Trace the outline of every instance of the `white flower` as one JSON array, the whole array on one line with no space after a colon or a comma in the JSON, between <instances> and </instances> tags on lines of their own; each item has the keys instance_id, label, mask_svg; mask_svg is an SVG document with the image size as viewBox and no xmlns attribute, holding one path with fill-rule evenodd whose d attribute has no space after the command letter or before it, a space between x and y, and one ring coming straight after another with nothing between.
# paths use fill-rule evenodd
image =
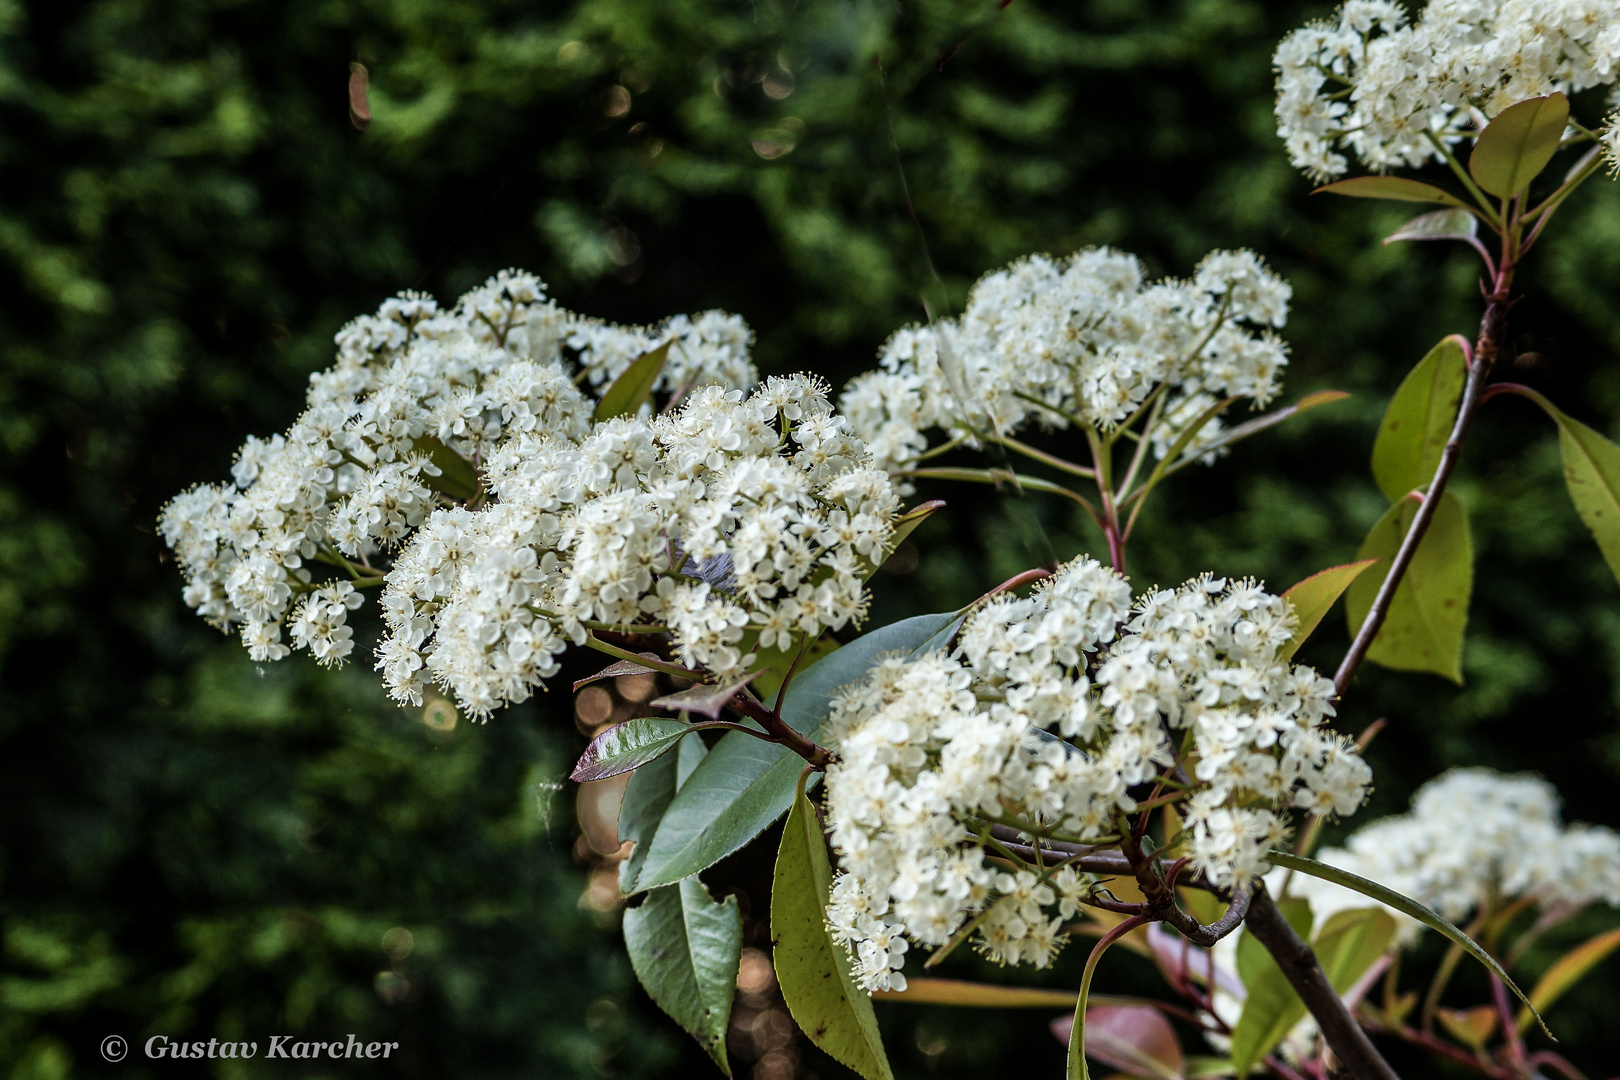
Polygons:
<instances>
[{"instance_id":1,"label":"white flower","mask_svg":"<svg viewBox=\"0 0 1620 1080\"><path fill-rule=\"evenodd\" d=\"M885 474L871 467L861 442L848 434L817 381L797 376L771 379L751 395L713 384L695 389L669 415L604 421L578 440L520 433L493 450L486 461L486 484L499 500L480 512L441 508L417 531L388 576L383 602L387 629L377 662L391 694L403 701L418 702L426 677L441 683L474 717L525 698L557 668L555 656L593 628L638 627L669 634L678 659L728 680L742 677L764 649L781 650L860 620L865 614L864 578L889 549L900 503Z\"/></svg>"},{"instance_id":2,"label":"white flower","mask_svg":"<svg viewBox=\"0 0 1620 1080\"><path fill-rule=\"evenodd\" d=\"M1503 906L1521 897L1532 897L1539 903L1580 905L1595 902L1620 905L1620 834L1603 827L1561 824L1557 791L1546 781L1530 774L1506 775L1482 767L1451 770L1419 788L1407 813L1375 821L1351 835L1344 848L1323 850L1318 859L1385 885L1439 911L1454 922L1463 922L1482 905ZM1319 921L1337 911L1370 904L1364 896L1297 873L1289 890L1309 898ZM1420 926L1401 916L1407 939L1415 935Z\"/></svg>"},{"instance_id":3,"label":"white flower","mask_svg":"<svg viewBox=\"0 0 1620 1080\"><path fill-rule=\"evenodd\" d=\"M1607 0L1433 0L1412 23L1401 6L1388 0L1349 0L1334 19L1308 25L1285 38L1276 50L1278 128L1295 166L1322 180L1346 171L1348 150L1375 172L1444 160L1437 144L1457 147L1486 119L1518 101L1558 91L1571 95L1589 87L1612 84L1620 74L1620 8Z\"/></svg>"},{"instance_id":4,"label":"white flower","mask_svg":"<svg viewBox=\"0 0 1620 1080\"><path fill-rule=\"evenodd\" d=\"M1181 429L1215 401L1237 396L1263 406L1276 393L1287 348L1265 328L1284 324L1292 291L1250 251L1213 252L1200 265L1193 281L1145 284L1142 267L1132 255L1097 247L1062 259L1033 255L978 281L961 318L901 330L885 346L878 369L851 381L839 404L882 467L896 473L907 469L928 446L927 430L940 428L953 437L973 444L990 435L1011 435L1031 423L1061 429L1075 422L1104 431L1134 417L1158 388L1164 396L1145 422L1158 455L1167 455ZM1186 454L1196 457L1221 429L1211 422Z\"/></svg>"},{"instance_id":5,"label":"white flower","mask_svg":"<svg viewBox=\"0 0 1620 1080\"><path fill-rule=\"evenodd\" d=\"M1025 599L1003 595L982 606L963 626L954 655L886 660L835 701L830 722L841 759L826 773L828 828L843 871L835 894L922 945L939 946L979 913L978 947L998 962L1048 964L1063 941L1057 930L1088 897L1093 882L1068 866L996 872L989 824L1009 824L1082 843L1104 840L1137 804L1129 790L1185 760L1193 774L1191 796L1182 803L1185 845L1196 870L1221 886L1246 883L1263 871L1265 853L1284 841L1287 812L1298 805L1315 814L1351 814L1362 801L1371 775L1351 744L1320 727L1331 714L1332 682L1276 658L1297 624L1289 604L1252 583L1198 578L1175 591L1152 591L1132 604L1126 579L1089 558L1072 561ZM877 927L846 912L833 920L860 965L865 933Z\"/></svg>"},{"instance_id":6,"label":"white flower","mask_svg":"<svg viewBox=\"0 0 1620 1080\"><path fill-rule=\"evenodd\" d=\"M504 270L444 312L430 296L404 292L337 333L337 362L311 377L306 410L287 432L264 439L248 437L231 468L234 485L196 487L170 502L159 526L186 577L184 601L223 629L242 622L244 640L255 660L276 660L288 654L279 629L286 622L293 647L309 649L323 663L339 662L352 648L349 628L313 596L293 605L314 584L311 570L323 562L375 586L388 561L435 512L505 496L493 479L523 492L537 511L575 500L578 488L597 494L616 486L636 488L659 454L647 422L624 420L592 429L593 402L577 388L573 365L596 386L663 341L673 342L658 387L674 395L707 386L740 387L756 379L748 354L752 333L739 318L719 312L675 317L654 333L615 327L568 313L549 300L538 277ZM460 524L439 533L433 566L414 561L407 593L420 601L442 594L467 560ZM500 660L502 685L516 687L551 663L554 627ZM426 666L421 630L385 642L385 667L400 686L419 684ZM554 443L575 448L568 471L528 470L514 457ZM830 431L813 449L823 476L838 473L853 461ZM635 599L598 605L622 622L635 614ZM338 605L346 612L360 603L356 592ZM421 617L398 610L409 624Z\"/></svg>"}]
</instances>

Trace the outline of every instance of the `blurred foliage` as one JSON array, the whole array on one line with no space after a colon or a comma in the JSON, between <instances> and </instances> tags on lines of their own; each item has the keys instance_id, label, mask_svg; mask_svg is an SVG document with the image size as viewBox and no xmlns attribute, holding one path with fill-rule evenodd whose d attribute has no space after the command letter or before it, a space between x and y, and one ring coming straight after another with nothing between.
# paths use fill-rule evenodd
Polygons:
<instances>
[{"instance_id":1,"label":"blurred foliage","mask_svg":"<svg viewBox=\"0 0 1620 1080\"><path fill-rule=\"evenodd\" d=\"M701 1075L704 1058L634 989L615 934L584 911L564 799L548 786L579 746L560 694L444 735L383 702L363 664L334 675L298 659L260 670L186 611L151 525L164 499L195 481L220 479L243 434L284 429L340 323L406 286L452 297L506 264L538 270L573 309L631 322L718 305L750 319L764 371L813 370L841 384L898 325L958 306L975 277L1019 255L1106 242L1140 253L1157 273L1185 274L1211 246L1254 246L1295 283L1289 396L1332 385L1356 397L1242 446L1215 470L1172 480L1147 516L1132 558L1139 586L1205 571L1262 576L1278 587L1351 556L1383 505L1366 467L1378 415L1406 369L1446 332L1472 333L1479 305L1471 256L1429 244L1380 248L1401 208L1311 200L1272 134L1269 55L1278 37L1328 5L1222 0L785 0L478 0L69 0L28 4L0 3L0 496L0 871L0 1068L21 1079L106 1070L95 1049L105 1034L260 1038L277 1031L401 1038L400 1075ZM1391 718L1371 752L1379 780L1369 816L1402 808L1414 785L1455 763L1541 771L1561 786L1573 818L1620 825L1610 793L1620 778L1620 593L1568 504L1549 427L1528 405L1504 399L1478 425L1462 470L1480 561L1462 691L1433 678L1367 670L1344 712L1347 730ZM1620 188L1600 178L1569 205L1521 276L1528 295L1512 320L1514 374L1611 435L1620 421ZM960 604L1029 563L1015 518L976 492L931 491L983 512L937 515L919 536L915 570L878 577L877 619ZM976 1018L889 1005L880 1014L902 1073L963 1076L1061 1067L1043 1014ZM1617 1056L1610 1016L1620 983L1612 964L1561 1004L1554 1018L1568 1056L1594 1067ZM344 85L353 59L371 67L373 122L362 135L348 125ZM1097 542L1063 508L1033 504L1062 554ZM1301 657L1331 667L1346 641L1335 617ZM1156 977L1110 956L1100 982L1153 990ZM754 883L761 868L741 859L717 875ZM1553 957L1557 934L1525 961L1532 973ZM1073 985L1079 948L1048 979Z\"/></svg>"}]
</instances>

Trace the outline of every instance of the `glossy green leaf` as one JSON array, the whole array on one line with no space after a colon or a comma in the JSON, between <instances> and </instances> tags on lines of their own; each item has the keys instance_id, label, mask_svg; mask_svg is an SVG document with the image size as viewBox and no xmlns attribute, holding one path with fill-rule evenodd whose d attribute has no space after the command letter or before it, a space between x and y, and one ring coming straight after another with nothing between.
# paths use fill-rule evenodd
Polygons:
<instances>
[{"instance_id":1,"label":"glossy green leaf","mask_svg":"<svg viewBox=\"0 0 1620 1080\"><path fill-rule=\"evenodd\" d=\"M1298 620L1297 632L1276 652L1279 660L1289 660L1314 631L1340 596L1359 575L1377 560L1368 559L1325 569L1304 579L1287 589L1282 595L1292 605Z\"/></svg>"},{"instance_id":2,"label":"glossy green leaf","mask_svg":"<svg viewBox=\"0 0 1620 1080\"><path fill-rule=\"evenodd\" d=\"M1325 193L1361 198L1437 204L1466 208L1466 203L1442 189L1426 183L1395 176L1365 176L1334 182L1315 189L1312 194Z\"/></svg>"},{"instance_id":3,"label":"glossy green leaf","mask_svg":"<svg viewBox=\"0 0 1620 1080\"><path fill-rule=\"evenodd\" d=\"M1393 598L1386 621L1375 638L1366 658L1392 669L1431 672L1461 684L1461 657L1473 576L1473 557L1467 512L1459 498L1448 489ZM1358 577L1346 592L1346 609L1352 636L1363 623L1387 574L1387 567L1409 529L1419 507L1415 499L1402 499L1375 524L1358 553L1358 559L1384 559L1382 565Z\"/></svg>"},{"instance_id":4,"label":"glossy green leaf","mask_svg":"<svg viewBox=\"0 0 1620 1080\"><path fill-rule=\"evenodd\" d=\"M1417 901L1375 882L1322 862L1285 852L1271 851L1266 859L1273 864L1328 881L1369 897L1414 919L1443 935L1481 963L1530 1008L1537 1022L1546 1030L1545 1025L1534 1005L1512 981L1495 959L1465 933L1440 915Z\"/></svg>"},{"instance_id":5,"label":"glossy green leaf","mask_svg":"<svg viewBox=\"0 0 1620 1080\"><path fill-rule=\"evenodd\" d=\"M649 888L669 884L702 870L744 846L788 809L803 760L784 748L735 731L720 740L665 810L638 876L637 888ZM919 650L960 621L954 612L906 619L871 631L804 669L794 679L782 707L783 720L819 742L834 693L861 678L881 655Z\"/></svg>"},{"instance_id":6,"label":"glossy green leaf","mask_svg":"<svg viewBox=\"0 0 1620 1080\"><path fill-rule=\"evenodd\" d=\"M1453 207L1423 214L1409 220L1383 241L1384 245L1399 242L1445 240L1468 241L1478 236L1479 217L1467 210Z\"/></svg>"},{"instance_id":7,"label":"glossy green leaf","mask_svg":"<svg viewBox=\"0 0 1620 1080\"><path fill-rule=\"evenodd\" d=\"M707 753L707 748L701 737L681 739L674 753L663 755L638 769L632 774L621 800L618 829L619 839L635 841L630 854L619 866L620 893L628 897L639 891L636 884L650 841L670 802Z\"/></svg>"},{"instance_id":8,"label":"glossy green leaf","mask_svg":"<svg viewBox=\"0 0 1620 1080\"><path fill-rule=\"evenodd\" d=\"M730 1075L725 1039L741 956L741 915L735 895L716 904L695 875L676 884L652 890L640 905L624 911L624 932L627 950L636 975L655 1003L697 1039L724 1073Z\"/></svg>"},{"instance_id":9,"label":"glossy green leaf","mask_svg":"<svg viewBox=\"0 0 1620 1080\"><path fill-rule=\"evenodd\" d=\"M1620 447L1586 425L1558 412L1556 417L1560 430L1560 443L1567 487L1580 517L1592 534L1614 575L1620 579Z\"/></svg>"},{"instance_id":10,"label":"glossy green leaf","mask_svg":"<svg viewBox=\"0 0 1620 1080\"><path fill-rule=\"evenodd\" d=\"M1568 100L1561 92L1516 103L1501 111L1478 136L1469 161L1469 170L1481 190L1506 199L1523 191L1547 165L1559 147L1569 116Z\"/></svg>"},{"instance_id":11,"label":"glossy green leaf","mask_svg":"<svg viewBox=\"0 0 1620 1080\"><path fill-rule=\"evenodd\" d=\"M1381 424L1372 452L1372 470L1382 492L1393 504L1414 490L1424 489L1431 482L1456 419L1466 376L1466 342L1454 335L1441 340L1407 375L1391 400Z\"/></svg>"},{"instance_id":12,"label":"glossy green leaf","mask_svg":"<svg viewBox=\"0 0 1620 1080\"><path fill-rule=\"evenodd\" d=\"M1599 963L1620 946L1620 928L1596 935L1556 960L1531 990L1529 1001L1538 1010L1544 1010L1582 979ZM1528 1008L1521 1010L1517 1021L1518 1029L1523 1033L1533 1022Z\"/></svg>"},{"instance_id":13,"label":"glossy green leaf","mask_svg":"<svg viewBox=\"0 0 1620 1080\"><path fill-rule=\"evenodd\" d=\"M633 770L657 758L675 747L677 741L694 730L686 721L670 718L650 717L632 719L612 727L596 736L586 748L570 776L576 783L600 780Z\"/></svg>"},{"instance_id":14,"label":"glossy green leaf","mask_svg":"<svg viewBox=\"0 0 1620 1080\"><path fill-rule=\"evenodd\" d=\"M601 421L623 416L634 416L649 399L654 385L662 371L673 343L673 339L634 360L605 390L595 410L594 420Z\"/></svg>"},{"instance_id":15,"label":"glossy green leaf","mask_svg":"<svg viewBox=\"0 0 1620 1080\"><path fill-rule=\"evenodd\" d=\"M791 804L774 871L771 896L771 928L774 966L783 997L794 1020L815 1045L868 1080L892 1080L870 998L855 982L847 950L832 939L825 913L833 879L824 836L816 812L800 788Z\"/></svg>"}]
</instances>

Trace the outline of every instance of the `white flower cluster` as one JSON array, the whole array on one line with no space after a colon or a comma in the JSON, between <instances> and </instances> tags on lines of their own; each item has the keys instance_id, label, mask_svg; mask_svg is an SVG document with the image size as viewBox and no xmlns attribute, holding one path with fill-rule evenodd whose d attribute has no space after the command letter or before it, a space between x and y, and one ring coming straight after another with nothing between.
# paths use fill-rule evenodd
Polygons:
<instances>
[{"instance_id":1,"label":"white flower cluster","mask_svg":"<svg viewBox=\"0 0 1620 1080\"><path fill-rule=\"evenodd\" d=\"M1253 583L1199 578L1174 591L1150 591L1132 605L1126 580L1089 558L1072 561L1027 598L997 597L969 618L954 654L884 662L835 703L832 722L841 761L828 768L826 790L829 831L841 861L828 916L835 935L849 948L866 989L899 988L906 942L940 946L976 915L979 947L995 961L1046 965L1062 942L1059 927L1089 895L1094 884L1067 865L999 871L990 825L1016 823L1022 831L1080 843L1108 843L1121 814L1135 810L1141 785L1185 768L1188 797L1181 806L1192 866L1218 885L1245 884L1262 871L1264 853L1284 839L1286 810L1349 814L1361 804L1371 773L1350 743L1322 726L1331 714L1332 682L1276 657L1297 626L1290 604Z\"/></svg>"},{"instance_id":2,"label":"white flower cluster","mask_svg":"<svg viewBox=\"0 0 1620 1080\"><path fill-rule=\"evenodd\" d=\"M1282 40L1273 60L1278 71L1276 117L1294 165L1318 180L1340 175L1347 169L1347 158L1335 148L1351 150L1368 168L1378 171L1444 160L1435 143L1455 144L1512 103L1557 91L1569 93L1614 82L1620 75L1620 7L1611 0L1432 0L1413 23L1394 0L1348 0L1333 20L1309 24Z\"/></svg>"},{"instance_id":3,"label":"white flower cluster","mask_svg":"<svg viewBox=\"0 0 1620 1080\"><path fill-rule=\"evenodd\" d=\"M717 312L673 319L657 329L617 328L568 313L549 300L535 276L506 270L443 312L431 298L410 292L384 302L376 315L358 318L338 332L336 364L311 376L306 410L286 433L268 439L248 438L232 468L234 483L198 486L174 499L161 514L160 529L186 576L185 602L223 629L237 626L254 660L277 660L289 654L281 630L291 630L292 647L308 648L322 663L341 663L353 649L346 617L361 601L350 585L318 586L310 564L326 562L361 586L378 584L383 570L372 559L399 547L437 507L482 499L478 469L511 440L545 436L577 440L590 432L593 403L575 387L573 349L585 376L599 383L652 346L673 341L665 381L681 392L706 384L737 387L756 381L746 350L751 333L739 318Z\"/></svg>"},{"instance_id":4,"label":"white flower cluster","mask_svg":"<svg viewBox=\"0 0 1620 1080\"><path fill-rule=\"evenodd\" d=\"M1501 905L1528 895L1542 904L1577 905L1599 902L1620 906L1620 834L1604 827L1561 823L1557 790L1545 780L1530 774L1506 775L1482 767L1452 770L1420 787L1407 813L1374 822L1352 834L1345 848L1324 850L1319 859L1382 884L1430 906L1457 923L1484 905ZM1318 922L1339 910L1369 906L1361 895L1320 880L1295 873L1288 889L1309 899ZM1402 918L1411 934L1418 924Z\"/></svg>"},{"instance_id":5,"label":"white flower cluster","mask_svg":"<svg viewBox=\"0 0 1620 1080\"><path fill-rule=\"evenodd\" d=\"M891 484L830 405L819 382L799 376L769 379L750 396L712 386L694 392L669 416L607 421L577 441L557 434L523 434L492 451L485 480L500 501L482 510L440 509L431 516L398 558L383 596L388 633L379 647L379 667L394 698L416 703L427 678L449 689L474 717L523 698L557 667L554 657L593 628L643 627L669 631L683 661L730 681L742 675L763 649L787 650L799 634L812 638L864 617L864 578L885 556L900 504Z\"/></svg>"},{"instance_id":6,"label":"white flower cluster","mask_svg":"<svg viewBox=\"0 0 1620 1080\"><path fill-rule=\"evenodd\" d=\"M1206 256L1191 281L1168 280L1146 285L1143 267L1133 255L1096 247L1059 259L1035 255L984 277L974 287L962 317L904 329L889 339L877 369L851 381L839 403L881 463L892 471L905 470L927 447L926 430L937 427L972 444L985 435L1012 435L1029 421L1060 429L1076 423L1103 431L1129 419L1160 386L1148 427L1156 452L1163 457L1192 420L1222 399L1239 396L1262 406L1275 394L1287 356L1285 344L1266 328L1283 326L1292 290L1250 251L1220 251ZM1212 421L1184 453L1197 456L1220 434L1220 424Z\"/></svg>"}]
</instances>

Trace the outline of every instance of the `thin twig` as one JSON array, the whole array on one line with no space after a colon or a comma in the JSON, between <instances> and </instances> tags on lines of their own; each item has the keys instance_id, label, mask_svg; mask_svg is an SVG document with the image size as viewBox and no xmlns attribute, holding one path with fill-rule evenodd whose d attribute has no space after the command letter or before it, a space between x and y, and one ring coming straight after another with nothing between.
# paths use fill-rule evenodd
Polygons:
<instances>
[{"instance_id":1,"label":"thin twig","mask_svg":"<svg viewBox=\"0 0 1620 1080\"><path fill-rule=\"evenodd\" d=\"M1424 498L1361 627L1334 677L1335 694L1342 698L1387 617L1393 598L1434 518L1482 399L1482 392L1492 370L1511 303L1510 292L1515 266L1506 246L1482 320L1457 417Z\"/></svg>"}]
</instances>

